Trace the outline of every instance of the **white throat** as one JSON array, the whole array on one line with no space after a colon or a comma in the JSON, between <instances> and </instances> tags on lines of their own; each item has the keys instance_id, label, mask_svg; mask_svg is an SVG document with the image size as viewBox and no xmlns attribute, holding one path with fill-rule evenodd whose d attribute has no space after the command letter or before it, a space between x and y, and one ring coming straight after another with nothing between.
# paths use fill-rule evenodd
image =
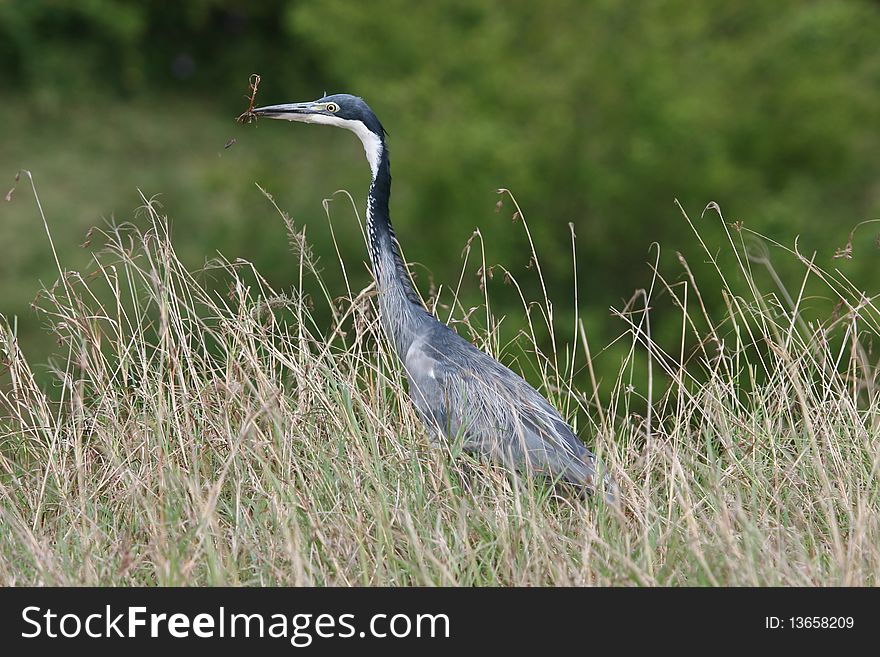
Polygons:
<instances>
[{"instance_id":1,"label":"white throat","mask_svg":"<svg viewBox=\"0 0 880 657\"><path fill-rule=\"evenodd\" d=\"M383 147L381 140L378 136L366 127L364 123L358 120L350 120L322 114L306 114L304 115L291 115L291 120L302 122L336 126L348 129L358 136L362 143L372 172L372 179L376 178Z\"/></svg>"}]
</instances>

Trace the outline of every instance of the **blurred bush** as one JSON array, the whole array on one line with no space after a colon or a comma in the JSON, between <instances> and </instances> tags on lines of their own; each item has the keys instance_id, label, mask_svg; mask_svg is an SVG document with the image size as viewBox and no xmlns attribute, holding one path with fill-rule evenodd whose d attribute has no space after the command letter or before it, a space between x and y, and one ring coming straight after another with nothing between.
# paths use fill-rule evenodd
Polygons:
<instances>
[{"instance_id":1,"label":"blurred bush","mask_svg":"<svg viewBox=\"0 0 880 657\"><path fill-rule=\"evenodd\" d=\"M5 87L30 90L46 102L59 102L70 94L133 94L139 92L171 91L198 94L213 93L225 86L239 87L257 62L263 75L280 84L300 80L314 70L308 52L303 52L284 30L281 18L290 4L287 0L267 0L256 3L243 3L230 0L158 0L147 2L127 0L85 0L74 2L52 0L0 3L0 67Z\"/></svg>"}]
</instances>

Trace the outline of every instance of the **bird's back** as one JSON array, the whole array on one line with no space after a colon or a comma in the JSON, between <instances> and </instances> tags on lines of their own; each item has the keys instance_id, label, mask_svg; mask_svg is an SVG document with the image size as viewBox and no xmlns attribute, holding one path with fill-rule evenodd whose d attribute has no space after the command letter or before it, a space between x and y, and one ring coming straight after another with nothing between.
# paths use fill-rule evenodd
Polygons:
<instances>
[{"instance_id":1,"label":"bird's back","mask_svg":"<svg viewBox=\"0 0 880 657\"><path fill-rule=\"evenodd\" d=\"M460 440L465 450L487 455L509 467L535 474L543 474L593 489L597 484L597 468L594 455L582 444L555 408L521 377L461 337L448 327L431 318L416 336L403 358L410 385L410 396L428 427L438 430L450 440ZM606 498L613 485L606 477Z\"/></svg>"}]
</instances>

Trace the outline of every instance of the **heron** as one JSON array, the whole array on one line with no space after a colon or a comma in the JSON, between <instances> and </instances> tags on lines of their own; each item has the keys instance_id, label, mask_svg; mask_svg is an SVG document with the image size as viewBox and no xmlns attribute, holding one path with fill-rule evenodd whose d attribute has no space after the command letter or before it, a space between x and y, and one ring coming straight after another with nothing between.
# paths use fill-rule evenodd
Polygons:
<instances>
[{"instance_id":1,"label":"heron","mask_svg":"<svg viewBox=\"0 0 880 657\"><path fill-rule=\"evenodd\" d=\"M601 471L596 458L577 437L559 412L533 387L521 377L458 334L427 310L414 286L390 220L391 171L385 130L374 112L362 98L347 94L325 95L316 101L282 104L253 108L252 113L257 117L340 127L351 131L361 140L371 172L366 212L367 244L372 272L376 283L380 320L384 332L401 363L408 382L409 397L435 443L457 441L466 452L486 456L512 471L546 476L557 482L566 482L589 494L600 490L608 504L617 502L617 487L609 475Z\"/></svg>"}]
</instances>

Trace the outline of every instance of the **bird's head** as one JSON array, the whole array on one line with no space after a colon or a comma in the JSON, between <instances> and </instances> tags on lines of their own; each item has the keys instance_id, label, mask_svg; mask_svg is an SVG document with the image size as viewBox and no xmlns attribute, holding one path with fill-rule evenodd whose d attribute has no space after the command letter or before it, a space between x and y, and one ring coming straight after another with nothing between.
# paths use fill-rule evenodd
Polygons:
<instances>
[{"instance_id":1,"label":"bird's head","mask_svg":"<svg viewBox=\"0 0 880 657\"><path fill-rule=\"evenodd\" d=\"M355 133L362 142L374 176L378 170L379 159L384 148L385 131L375 114L363 99L349 94L334 94L325 96L315 101L267 106L253 109L253 114L260 117L335 126L348 129Z\"/></svg>"}]
</instances>

